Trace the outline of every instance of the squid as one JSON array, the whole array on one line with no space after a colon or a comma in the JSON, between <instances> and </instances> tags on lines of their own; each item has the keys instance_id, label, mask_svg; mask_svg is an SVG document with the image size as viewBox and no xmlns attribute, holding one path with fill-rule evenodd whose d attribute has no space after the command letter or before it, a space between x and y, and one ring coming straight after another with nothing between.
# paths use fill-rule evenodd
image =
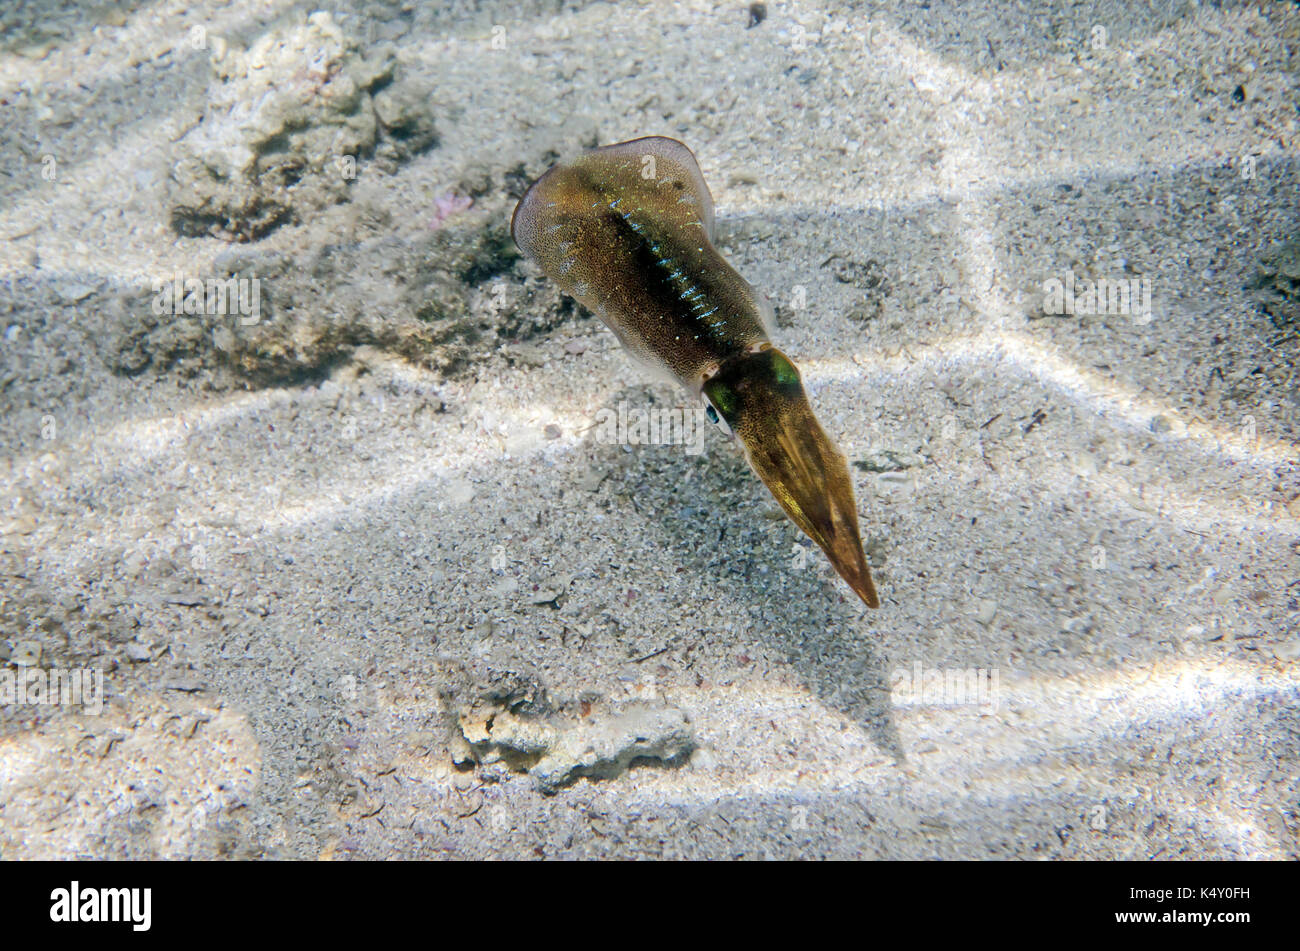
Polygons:
<instances>
[{"instance_id":1,"label":"squid","mask_svg":"<svg viewBox=\"0 0 1300 951\"><path fill-rule=\"evenodd\" d=\"M853 486L846 460L815 417L797 367L769 340L772 307L733 269L714 246L714 202L694 154L680 141L655 135L590 150L569 162L557 164L531 184L513 212L511 230L516 245L559 287L599 317L633 356L702 400L708 419L738 441L748 462L793 523L821 548L840 576L867 606L877 609L879 601L861 541Z\"/></svg>"}]
</instances>

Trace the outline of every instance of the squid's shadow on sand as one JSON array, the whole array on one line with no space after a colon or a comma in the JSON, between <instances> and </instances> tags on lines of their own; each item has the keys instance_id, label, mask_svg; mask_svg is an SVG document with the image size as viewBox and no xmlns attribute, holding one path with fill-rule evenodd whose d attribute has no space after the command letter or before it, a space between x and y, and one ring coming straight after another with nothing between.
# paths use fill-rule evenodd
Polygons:
<instances>
[{"instance_id":1,"label":"squid's shadow on sand","mask_svg":"<svg viewBox=\"0 0 1300 951\"><path fill-rule=\"evenodd\" d=\"M885 661L874 646L889 609L888 593L881 611L866 609L831 569L822 553L781 516L781 532L774 541L763 512L775 505L762 483L746 464L739 449L716 433L706 433L703 454L690 456L681 446L641 447L631 453L615 452L623 462L609 473L614 494L643 495L645 485L692 486L693 492L655 493L655 503L619 504L620 532L654 541L688 572L711 579L723 596L748 607L754 619L752 638L785 658L813 696L859 725L879 748L900 763L906 758L893 714ZM615 410L620 401L643 406L653 401L652 390L631 386L611 396L605 407ZM808 545L808 567L801 570L791 568L791 537ZM606 449L589 433L574 459L589 458L592 452Z\"/></svg>"}]
</instances>

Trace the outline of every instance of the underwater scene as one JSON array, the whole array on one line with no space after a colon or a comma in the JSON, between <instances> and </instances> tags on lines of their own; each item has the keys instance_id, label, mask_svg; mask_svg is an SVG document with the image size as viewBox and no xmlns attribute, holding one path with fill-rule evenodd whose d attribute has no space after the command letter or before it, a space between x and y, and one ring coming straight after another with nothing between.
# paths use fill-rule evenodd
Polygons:
<instances>
[{"instance_id":1,"label":"underwater scene","mask_svg":"<svg viewBox=\"0 0 1300 951\"><path fill-rule=\"evenodd\" d=\"M1300 6L1267 2L843 2L269 0L6 1L0 22L0 859L1300 859L1300 168Z\"/></svg>"}]
</instances>

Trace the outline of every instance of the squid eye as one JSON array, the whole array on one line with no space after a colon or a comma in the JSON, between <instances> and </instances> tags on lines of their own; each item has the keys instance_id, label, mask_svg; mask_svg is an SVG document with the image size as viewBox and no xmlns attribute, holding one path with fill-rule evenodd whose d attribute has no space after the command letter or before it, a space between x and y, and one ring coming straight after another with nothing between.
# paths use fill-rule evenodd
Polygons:
<instances>
[{"instance_id":1,"label":"squid eye","mask_svg":"<svg viewBox=\"0 0 1300 951\"><path fill-rule=\"evenodd\" d=\"M705 406L705 410L707 418L720 429L723 433L729 437L733 435L732 431L725 419L718 411L706 395L701 394Z\"/></svg>"}]
</instances>

